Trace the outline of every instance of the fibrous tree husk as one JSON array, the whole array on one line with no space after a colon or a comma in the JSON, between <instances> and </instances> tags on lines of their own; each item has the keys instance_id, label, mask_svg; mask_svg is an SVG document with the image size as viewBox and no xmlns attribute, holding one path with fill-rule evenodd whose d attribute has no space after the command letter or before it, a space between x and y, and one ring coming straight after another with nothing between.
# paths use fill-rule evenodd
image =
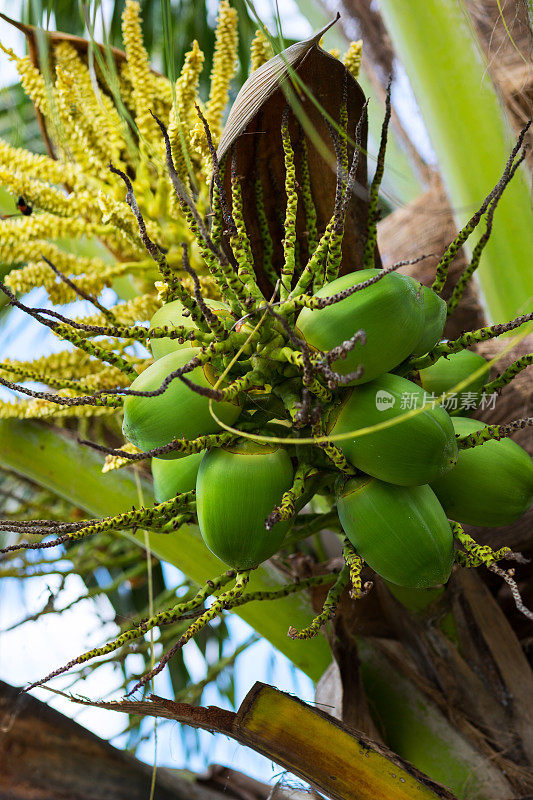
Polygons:
<instances>
[{"instance_id":1,"label":"fibrous tree husk","mask_svg":"<svg viewBox=\"0 0 533 800\"><path fill-rule=\"evenodd\" d=\"M318 686L317 699L341 718L357 716L363 720L370 710L370 725L386 743L404 756L426 764L432 757L431 750L442 748L435 767L442 771L433 775L458 791L457 775L452 776L454 765L470 774L470 792L463 796L506 800L526 796L533 790L531 708L527 700L533 688L533 675L512 626L482 579L473 571L455 570L446 590L435 594L432 602L417 610L408 608L394 596L380 579L375 580L374 598L354 601L344 598L333 624L331 638L338 667L330 668ZM381 621L375 636L362 634L361 607L370 602L378 605ZM401 708L407 701L416 724L402 716ZM449 624L453 614L454 637L450 637ZM427 743L428 730L435 739L431 745Z\"/></svg>"},{"instance_id":2,"label":"fibrous tree husk","mask_svg":"<svg viewBox=\"0 0 533 800\"><path fill-rule=\"evenodd\" d=\"M449 243L455 236L457 231L452 211L447 200L446 193L438 175L434 174L432 187L404 208L398 209L386 217L378 227L378 241L384 265L389 264L401 259L411 259L426 254L435 254L415 265L404 267L399 271L413 276L425 285L431 286L434 279L437 262ZM470 283L453 315L447 321L444 333L448 338L455 338L465 331L480 327L487 323L474 285ZM449 298L457 280L468 263L466 255L462 249L451 266L442 295L445 299Z\"/></svg>"},{"instance_id":3,"label":"fibrous tree husk","mask_svg":"<svg viewBox=\"0 0 533 800\"><path fill-rule=\"evenodd\" d=\"M474 25L486 57L490 75L499 91L507 109L509 119L517 133L533 115L533 33L531 27L531 14L526 0L517 0L511 3L501 3L496 0L467 0L466 6ZM529 164L533 168L533 157L530 146L533 142L533 134L530 130L527 137L530 144L528 155Z\"/></svg>"}]
</instances>

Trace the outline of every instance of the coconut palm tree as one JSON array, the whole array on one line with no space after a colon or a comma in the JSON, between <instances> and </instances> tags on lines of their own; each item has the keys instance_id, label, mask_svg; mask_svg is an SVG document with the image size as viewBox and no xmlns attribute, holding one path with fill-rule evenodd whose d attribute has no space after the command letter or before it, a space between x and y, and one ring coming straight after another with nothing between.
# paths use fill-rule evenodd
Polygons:
<instances>
[{"instance_id":1,"label":"coconut palm tree","mask_svg":"<svg viewBox=\"0 0 533 800\"><path fill-rule=\"evenodd\" d=\"M344 593L326 635L303 642L286 636L286 630L307 629L309 618L332 599L327 577L338 564L340 550L324 550L325 540L314 538L291 564L280 558L254 571L254 593L270 593L263 601L235 608L240 615L318 683L317 698L333 707L340 720L389 748L460 797L519 797L531 790L531 730L527 700L531 684L530 668L521 644L528 636L522 616L511 607L512 592L521 590L527 606L527 590L511 582L511 591L501 588L502 571L493 563L482 577L473 571L455 570L445 588L425 590L401 590L376 577L374 592L355 600ZM67 149L101 192L97 211L93 186L66 159L61 177L49 160L38 162L51 183L66 182L74 187L75 202L86 204L78 235L96 236L107 246L78 257L79 268L52 246L43 256L57 268L51 275L40 261L11 274L10 289L25 292L37 279L60 304L82 290L100 314L86 324L130 324L150 317L158 303L149 292L158 273L134 240L135 225L103 166L102 139L79 138L79 128L70 128L72 103L61 106L74 84L68 80L69 59L91 58L97 76L108 85L106 113L93 106L104 131L115 105L132 124L124 132L124 145L113 140L111 126L106 141L118 163L135 158L135 189L152 237L167 235L169 243L188 236L183 225L171 228L160 172L162 159L139 86L146 86L156 114L168 120L171 149L183 178L202 210L207 199L195 183L195 175L209 173L209 141L185 104L186 94L198 82L200 49L190 51L174 99L168 80L147 71L132 2L124 27L128 59L73 40L49 44L58 66L54 94L49 94L28 63L20 65L21 74L38 107L50 147ZM529 50L521 11L498 42L508 66L495 71L494 78L507 103L502 109L477 52L473 30L452 15L458 10L435 0L431 7L402 13L399 3L381 3L383 18L364 2L349 7L365 38L365 79L379 97L399 56L405 65L438 157L438 166L427 166L410 131L394 118L389 155L398 152L401 176L384 185L383 203L394 210L381 223L378 242L385 265L404 258L413 261L423 253L440 253L479 204L497 179L507 155L506 114L519 126L525 108L518 85L531 77L515 60ZM30 418L50 416L48 400L39 395L0 422L1 465L70 505L57 508L57 519L68 520L74 531L77 507L96 518L121 514L152 494L147 472L118 471L127 462L127 451L113 452L121 442L114 406L103 403L84 417L87 436L111 451L106 477L101 474L101 457L88 450L80 452L75 439ZM462 298L459 315L449 321L448 336L523 313L531 296L531 275L524 269L531 232L526 178L519 169L500 205L482 275L483 301L473 290ZM86 355L67 371L53 358L42 367L51 388L69 391L74 378L99 388L124 386L149 364L146 355L110 353L74 332L68 339ZM193 524L184 524L177 538L136 531L147 519L125 516L121 524L128 542L141 543L149 553L178 566L194 584L204 585L206 575L220 573L219 561L206 550ZM228 44L229 25L217 38L210 91L203 110L217 141L235 58L235 42ZM527 527L523 520L506 530L472 531L476 539L497 549L504 543L528 553ZM524 384L513 383L490 421L507 422L514 407L526 417ZM470 12L484 44L489 47L487 19L501 20L492 7L482 13L477 5ZM125 301L110 310L98 305L97 295L112 280ZM272 44L262 31L253 41L252 68L266 61ZM5 378L44 378L32 364L3 365ZM167 644L190 629L174 616L175 627L164 629ZM451 288L471 256L465 252L448 274ZM80 428L67 402L61 414L71 432ZM422 283L432 282L437 259L425 260ZM289 576L309 588L309 596L287 589ZM30 32L34 61L42 64L38 38ZM276 196L266 197L265 212L275 218ZM133 553L131 545L115 552L116 564ZM205 271L199 278L205 292L214 289ZM370 115L370 144L380 138ZM88 354L100 360L96 371L86 364ZM31 157L21 169L28 173L38 165ZM72 286L61 275L68 271L78 276ZM73 232L58 223L56 238ZM139 153L132 157L125 153L132 140ZM509 363L528 353L519 349L509 356ZM172 24L166 19L167 52ZM352 212L364 224L366 210ZM13 520L12 528L21 534L26 529ZM175 601L167 596L162 609L169 609ZM184 116L172 112L181 101ZM186 506L182 522L193 520ZM46 208L46 198L39 196L36 204ZM488 85L476 94L482 77ZM315 95L318 86L305 77ZM500 351L485 345L491 357ZM282 151L278 162L288 168ZM50 207L63 201L54 195ZM87 556L80 548L77 563ZM172 274L162 272L168 286Z\"/></svg>"}]
</instances>

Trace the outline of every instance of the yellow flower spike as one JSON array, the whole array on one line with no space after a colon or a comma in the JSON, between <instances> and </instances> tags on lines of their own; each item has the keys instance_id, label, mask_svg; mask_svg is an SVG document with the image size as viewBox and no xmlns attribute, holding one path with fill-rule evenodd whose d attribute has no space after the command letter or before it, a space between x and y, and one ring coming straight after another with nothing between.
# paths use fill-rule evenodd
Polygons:
<instances>
[{"instance_id":1,"label":"yellow flower spike","mask_svg":"<svg viewBox=\"0 0 533 800\"><path fill-rule=\"evenodd\" d=\"M38 175L41 181L46 181L57 184L67 183L74 186L82 177L78 167L74 164L55 160L45 155L38 155L21 148L12 146L0 138L0 164L8 168L14 168L18 171L31 173L33 175Z\"/></svg>"},{"instance_id":2,"label":"yellow flower spike","mask_svg":"<svg viewBox=\"0 0 533 800\"><path fill-rule=\"evenodd\" d=\"M53 378L49 373L43 374L30 369L23 369L12 364L7 364L4 362L0 364L0 377L9 381L16 381L20 383L29 381L46 382L49 387L57 389L65 388L83 392L87 391L87 383L80 384L78 380L70 380L63 378ZM127 381L126 375L124 378Z\"/></svg>"},{"instance_id":3,"label":"yellow flower spike","mask_svg":"<svg viewBox=\"0 0 533 800\"><path fill-rule=\"evenodd\" d=\"M167 233L166 226L167 219L161 219L167 217L170 203L169 198L170 192L174 193L169 179L166 173L162 168L162 163L156 164L149 156L144 143L140 143L140 159L137 166L135 179L132 183L136 199L142 214L145 219L150 238L156 239L160 244ZM124 197L122 181L119 186L121 197ZM163 227L158 223L160 219ZM139 237L137 226L137 238Z\"/></svg>"},{"instance_id":4,"label":"yellow flower spike","mask_svg":"<svg viewBox=\"0 0 533 800\"><path fill-rule=\"evenodd\" d=\"M131 325L138 324L142 321L144 322L149 321L162 304L154 294L141 294L128 301L109 307L118 325ZM109 320L103 313L98 312L93 314L74 317L74 321L85 324L104 326L109 325ZM123 269L125 273L131 271L131 264L122 264L116 264L115 269Z\"/></svg>"},{"instance_id":5,"label":"yellow flower spike","mask_svg":"<svg viewBox=\"0 0 533 800\"><path fill-rule=\"evenodd\" d=\"M24 285L24 292L32 289L31 282L46 277L52 283L55 279L49 268L40 261L43 254L53 262L58 268L71 274L78 274L91 269L101 270L107 265L100 259L83 259L56 247L53 243L54 239L98 236L109 244L113 251L120 251L123 256L125 252L124 241L120 241L116 229L107 226L90 223L81 218L60 217L47 213L3 221L0 225L0 258L7 264L12 265L38 261L39 265L32 265L19 275L17 279ZM140 248L136 246L134 254L138 258Z\"/></svg>"},{"instance_id":6,"label":"yellow flower spike","mask_svg":"<svg viewBox=\"0 0 533 800\"><path fill-rule=\"evenodd\" d=\"M62 217L46 212L34 214L28 217L16 217L2 221L0 225L0 249L10 244L15 245L20 242L46 238L52 240L63 237L78 238L84 236L89 238L93 236L104 236L113 230L110 226L100 225L89 222L81 218L72 218Z\"/></svg>"},{"instance_id":7,"label":"yellow flower spike","mask_svg":"<svg viewBox=\"0 0 533 800\"><path fill-rule=\"evenodd\" d=\"M228 0L223 0L220 4L216 34L209 100L206 106L206 117L211 131L214 144L217 145L222 131L222 119L224 110L228 102L230 81L236 73L238 38L238 20L237 11L230 7Z\"/></svg>"},{"instance_id":8,"label":"yellow flower spike","mask_svg":"<svg viewBox=\"0 0 533 800\"><path fill-rule=\"evenodd\" d=\"M78 288L87 293L93 296L98 296L104 288L110 287L115 279L122 276L127 270L122 264L119 263L113 266L108 266L99 273L92 273L88 275L77 276L75 281ZM55 283L45 284L44 285L52 302L59 305L66 304L78 299L76 294L68 285L63 282L56 281Z\"/></svg>"},{"instance_id":9,"label":"yellow flower spike","mask_svg":"<svg viewBox=\"0 0 533 800\"><path fill-rule=\"evenodd\" d=\"M152 110L164 123L168 125L169 120L172 107L172 86L170 81L165 75L158 75L152 72L150 74L153 86L153 91L154 101Z\"/></svg>"},{"instance_id":10,"label":"yellow flower spike","mask_svg":"<svg viewBox=\"0 0 533 800\"><path fill-rule=\"evenodd\" d=\"M170 294L170 288L168 284L164 281L155 281L154 286L157 292L157 299L161 305L165 303L169 300Z\"/></svg>"},{"instance_id":11,"label":"yellow flower spike","mask_svg":"<svg viewBox=\"0 0 533 800\"><path fill-rule=\"evenodd\" d=\"M76 275L85 272L100 272L108 266L102 259L83 257L66 251L47 240L20 241L16 240L4 243L0 237L0 261L10 264L18 264L41 260L43 256L47 258L61 271ZM11 271L5 281L11 286L10 280L17 281L17 276ZM55 275L47 265L46 270L56 280ZM15 272L21 273L21 269Z\"/></svg>"},{"instance_id":12,"label":"yellow flower spike","mask_svg":"<svg viewBox=\"0 0 533 800\"><path fill-rule=\"evenodd\" d=\"M160 240L163 234L161 230L157 230L156 220L166 215L167 199L171 187L167 175L159 169L150 158L144 143L140 143L140 159L137 166L135 179L132 183L136 200L148 226L152 223L152 233L149 232L152 239L156 236ZM123 197L123 185L121 181L118 185L120 197ZM138 239L138 227L135 220L135 225Z\"/></svg>"},{"instance_id":13,"label":"yellow flower spike","mask_svg":"<svg viewBox=\"0 0 533 800\"><path fill-rule=\"evenodd\" d=\"M132 103L135 115L135 121L141 136L150 142L156 142L160 144L160 134L150 114L150 109L154 107L154 84L151 73L148 55L143 43L140 13L140 4L134 0L127 0L122 17L122 28L123 38L129 69L129 75L132 85Z\"/></svg>"},{"instance_id":14,"label":"yellow flower spike","mask_svg":"<svg viewBox=\"0 0 533 800\"><path fill-rule=\"evenodd\" d=\"M184 147L186 148L190 157L190 152L187 146L187 139L185 131L185 126L182 121L178 121L173 109L172 108L170 125L168 129L175 169L180 179L186 188L190 190L190 182L188 174L187 163L184 153ZM171 198L170 206L172 215L175 216L179 207L177 198ZM180 138L183 137L183 142Z\"/></svg>"},{"instance_id":15,"label":"yellow flower spike","mask_svg":"<svg viewBox=\"0 0 533 800\"><path fill-rule=\"evenodd\" d=\"M107 170L93 147L82 121L81 109L82 103L80 98L76 96L74 79L61 66L57 65L56 70L55 96L57 113L59 117L58 129L62 148L79 166L83 172L99 178L107 178Z\"/></svg>"},{"instance_id":16,"label":"yellow flower spike","mask_svg":"<svg viewBox=\"0 0 533 800\"><path fill-rule=\"evenodd\" d=\"M125 165L131 163L131 157L130 136L126 121L121 117L113 100L105 93L101 91L99 99L102 103L103 107L103 114L108 124L106 130L111 131L111 139L113 146L117 148L117 154L112 156L117 162Z\"/></svg>"},{"instance_id":17,"label":"yellow flower spike","mask_svg":"<svg viewBox=\"0 0 533 800\"><path fill-rule=\"evenodd\" d=\"M7 275L5 279L5 283L12 291L22 293L27 293L37 286L47 288L45 283L53 284L55 277L48 266L44 262L36 263L29 262L24 268L14 270Z\"/></svg>"},{"instance_id":18,"label":"yellow flower spike","mask_svg":"<svg viewBox=\"0 0 533 800\"><path fill-rule=\"evenodd\" d=\"M192 149L200 158L202 165L202 169L206 182L209 183L211 175L211 159L205 131L201 123L197 123L191 131L190 134L190 140Z\"/></svg>"},{"instance_id":19,"label":"yellow flower spike","mask_svg":"<svg viewBox=\"0 0 533 800\"><path fill-rule=\"evenodd\" d=\"M26 408L28 401L11 402L9 401L0 401L0 420L5 419L23 419L25 416Z\"/></svg>"},{"instance_id":20,"label":"yellow flower spike","mask_svg":"<svg viewBox=\"0 0 533 800\"><path fill-rule=\"evenodd\" d=\"M141 254L145 253L144 247L139 237L138 225L134 215L129 206L126 202L116 200L108 194L100 192L97 198L102 223L113 225L126 236L130 244ZM147 220L147 228L150 238L160 239L160 231L153 221Z\"/></svg>"},{"instance_id":21,"label":"yellow flower spike","mask_svg":"<svg viewBox=\"0 0 533 800\"><path fill-rule=\"evenodd\" d=\"M127 387L131 383L130 379L116 368L112 366L107 365L101 370L88 376L84 381L85 386L91 389L97 390L106 389L113 389L118 386L123 387Z\"/></svg>"},{"instance_id":22,"label":"yellow flower spike","mask_svg":"<svg viewBox=\"0 0 533 800\"><path fill-rule=\"evenodd\" d=\"M219 300L223 299L216 281L210 275L199 276L200 284L203 296L208 297L212 299ZM192 296L194 293L194 283L191 277L185 274L184 274L180 281L187 290Z\"/></svg>"},{"instance_id":23,"label":"yellow flower spike","mask_svg":"<svg viewBox=\"0 0 533 800\"><path fill-rule=\"evenodd\" d=\"M106 186L105 192L99 189L98 193L80 192L75 192L70 195L68 199L72 210L71 215L78 215L89 218L91 221L102 224L116 224L115 221L107 218L108 213L112 216L115 212L121 217L129 207L126 203L115 199L111 194L107 194L109 190ZM137 228L137 235L135 238L136 249L145 252L142 246L139 237ZM115 234L120 235L120 230L116 230Z\"/></svg>"},{"instance_id":24,"label":"yellow flower spike","mask_svg":"<svg viewBox=\"0 0 533 800\"><path fill-rule=\"evenodd\" d=\"M333 48L329 50L329 54L335 58L338 59L340 58L340 50L337 48Z\"/></svg>"},{"instance_id":25,"label":"yellow flower spike","mask_svg":"<svg viewBox=\"0 0 533 800\"><path fill-rule=\"evenodd\" d=\"M131 263L108 264L101 259L83 257L64 251L49 241L39 240L16 242L2 245L0 240L0 260L12 265L26 262L25 266L11 271L5 278L5 282L13 291L27 293L37 286L45 288L53 302L66 303L77 299L76 293L66 284L58 279L47 263L42 260L42 256L46 257L64 274L75 277L76 286L92 294L99 294L104 287L110 285L114 279L131 270ZM151 268L151 263L147 268Z\"/></svg>"},{"instance_id":26,"label":"yellow flower spike","mask_svg":"<svg viewBox=\"0 0 533 800\"><path fill-rule=\"evenodd\" d=\"M126 466L132 463L127 457L119 456L107 455L102 468L102 473L106 473ZM121 446L121 449L129 453L137 453L142 452L135 446L128 442Z\"/></svg>"},{"instance_id":27,"label":"yellow flower spike","mask_svg":"<svg viewBox=\"0 0 533 800\"><path fill-rule=\"evenodd\" d=\"M22 194L31 205L62 216L70 216L72 212L67 195L61 190L54 188L43 182L37 181L25 173L12 170L0 164L0 184L15 195Z\"/></svg>"},{"instance_id":28,"label":"yellow flower spike","mask_svg":"<svg viewBox=\"0 0 533 800\"><path fill-rule=\"evenodd\" d=\"M54 49L54 54L58 65L62 68L72 81L72 87L80 117L80 121L91 144L93 150L98 156L101 163L104 167L109 161L120 162L120 153L126 146L123 134L123 122L110 98L102 92L96 95L87 65L82 61L74 47L69 42L60 42Z\"/></svg>"},{"instance_id":29,"label":"yellow flower spike","mask_svg":"<svg viewBox=\"0 0 533 800\"><path fill-rule=\"evenodd\" d=\"M116 408L101 406L56 406L51 403L41 399L33 399L31 400L21 400L15 403L5 402L0 402L0 419L39 419L50 418L57 419L67 417L74 417L79 418L84 417L107 416L112 416L116 414Z\"/></svg>"},{"instance_id":30,"label":"yellow flower spike","mask_svg":"<svg viewBox=\"0 0 533 800\"><path fill-rule=\"evenodd\" d=\"M126 60L119 67L118 81L119 83L119 90L122 101L127 108L133 110L134 106L133 93L133 88L130 69Z\"/></svg>"},{"instance_id":31,"label":"yellow flower spike","mask_svg":"<svg viewBox=\"0 0 533 800\"><path fill-rule=\"evenodd\" d=\"M64 351L30 361L20 361L4 359L0 374L12 381L14 375L46 375L50 381L59 380L82 380L84 385L95 389L106 388L112 389L117 386L127 386L130 382L128 377L117 368L92 359L85 353L79 350Z\"/></svg>"},{"instance_id":32,"label":"yellow flower spike","mask_svg":"<svg viewBox=\"0 0 533 800\"><path fill-rule=\"evenodd\" d=\"M360 72L362 57L363 41L361 40L351 42L350 46L343 59L343 63L349 71L353 77L357 80Z\"/></svg>"},{"instance_id":33,"label":"yellow flower spike","mask_svg":"<svg viewBox=\"0 0 533 800\"><path fill-rule=\"evenodd\" d=\"M145 148L141 142L139 149L140 159L136 169L135 179L133 183L134 192L138 203L142 203L145 196L150 195L152 190L152 183L155 177L153 165ZM117 183L122 193L124 188L122 183Z\"/></svg>"},{"instance_id":34,"label":"yellow flower spike","mask_svg":"<svg viewBox=\"0 0 533 800\"><path fill-rule=\"evenodd\" d=\"M0 184L15 195L22 195L30 205L48 212L67 217L74 217L81 216L86 217L95 222L102 222L102 215L93 193L82 191L75 191L69 194L40 180L36 180L25 172L9 169L0 163ZM37 166L35 173L40 174Z\"/></svg>"},{"instance_id":35,"label":"yellow flower spike","mask_svg":"<svg viewBox=\"0 0 533 800\"><path fill-rule=\"evenodd\" d=\"M152 294L143 294L126 303L115 307L114 313L118 321L122 323L130 322L132 323L138 320L150 320L154 313L161 305Z\"/></svg>"},{"instance_id":36,"label":"yellow flower spike","mask_svg":"<svg viewBox=\"0 0 533 800\"><path fill-rule=\"evenodd\" d=\"M195 108L195 104L198 91L199 78L203 68L204 60L204 55L199 47L198 42L194 40L190 51L186 54L183 66L179 77L176 83L176 103L181 119L185 122L191 118L197 119Z\"/></svg>"},{"instance_id":37,"label":"yellow flower spike","mask_svg":"<svg viewBox=\"0 0 533 800\"><path fill-rule=\"evenodd\" d=\"M176 109L172 108L170 115L170 121L168 132L176 171L181 179L188 183L187 160L183 149L184 145L190 155L191 144L189 131L197 118L194 106L197 97L199 78L204 64L204 55L199 47L198 42L194 40L190 51L186 54L184 64L176 84Z\"/></svg>"},{"instance_id":38,"label":"yellow flower spike","mask_svg":"<svg viewBox=\"0 0 533 800\"><path fill-rule=\"evenodd\" d=\"M39 263L29 263L23 268L10 273L12 280L5 282L15 291L27 293L37 286L45 288L52 302L59 305L69 303L78 299L76 294L66 283L57 281L53 273L43 261ZM76 276L76 283L79 288L94 295L100 293L105 286L110 285L115 275L113 270L109 268L96 277L90 277ZM120 274L123 270L115 270Z\"/></svg>"},{"instance_id":39,"label":"yellow flower spike","mask_svg":"<svg viewBox=\"0 0 533 800\"><path fill-rule=\"evenodd\" d=\"M45 116L49 116L49 96L45 82L42 75L37 68L33 65L29 56L21 58L16 55L12 49L6 47L0 43L0 48L15 64L20 77L22 86L26 94L35 105Z\"/></svg>"},{"instance_id":40,"label":"yellow flower spike","mask_svg":"<svg viewBox=\"0 0 533 800\"><path fill-rule=\"evenodd\" d=\"M251 47L251 72L255 71L273 56L272 46L264 33L261 29L258 29L252 42Z\"/></svg>"},{"instance_id":41,"label":"yellow flower spike","mask_svg":"<svg viewBox=\"0 0 533 800\"><path fill-rule=\"evenodd\" d=\"M157 182L155 192L147 206L147 215L153 219L160 220L165 217L166 217L169 212L171 192L171 187L169 182L163 175Z\"/></svg>"},{"instance_id":42,"label":"yellow flower spike","mask_svg":"<svg viewBox=\"0 0 533 800\"><path fill-rule=\"evenodd\" d=\"M91 358L87 354L79 350L63 350L58 352L32 360L26 361L15 360L4 358L2 363L12 365L14 369L27 370L43 374L49 374L53 377L59 377L69 379L82 378L96 370L101 363Z\"/></svg>"},{"instance_id":43,"label":"yellow flower spike","mask_svg":"<svg viewBox=\"0 0 533 800\"><path fill-rule=\"evenodd\" d=\"M118 324L135 324L141 321L149 321L158 309L160 308L161 304L153 294L144 294L133 298L133 299L116 305L110 308ZM104 325L109 323L101 313L90 317L79 318L78 321L88 324Z\"/></svg>"}]
</instances>

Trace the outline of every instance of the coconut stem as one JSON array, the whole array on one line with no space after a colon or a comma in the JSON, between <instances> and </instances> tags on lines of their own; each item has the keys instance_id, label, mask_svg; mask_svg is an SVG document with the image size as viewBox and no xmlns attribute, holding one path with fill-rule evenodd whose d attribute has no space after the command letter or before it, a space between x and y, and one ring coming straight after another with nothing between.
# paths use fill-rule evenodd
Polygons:
<instances>
[{"instance_id":1,"label":"coconut stem","mask_svg":"<svg viewBox=\"0 0 533 800\"><path fill-rule=\"evenodd\" d=\"M326 622L334 617L342 594L344 590L350 581L350 567L346 564L339 574L334 584L328 592L324 603L322 612L314 618L309 626L299 631L295 628L291 626L288 632L289 639L308 639L313 638L318 635L320 629Z\"/></svg>"},{"instance_id":2,"label":"coconut stem","mask_svg":"<svg viewBox=\"0 0 533 800\"><path fill-rule=\"evenodd\" d=\"M521 418L505 424L497 424L489 425L479 430L461 437L457 437L458 449L466 449L480 446L491 440L499 440L502 438L511 436L515 432L533 425L533 416L526 418Z\"/></svg>"},{"instance_id":3,"label":"coconut stem","mask_svg":"<svg viewBox=\"0 0 533 800\"><path fill-rule=\"evenodd\" d=\"M439 294L444 287L448 274L449 269L458 252L468 239L477 226L492 200L500 194L509 182L514 160L516 156L522 147L525 136L531 124L529 120L520 133L518 139L507 161L500 180L487 196L478 210L470 219L447 248L437 266L436 277L431 288Z\"/></svg>"},{"instance_id":4,"label":"coconut stem","mask_svg":"<svg viewBox=\"0 0 533 800\"><path fill-rule=\"evenodd\" d=\"M128 693L128 697L151 680L162 671L166 664L182 647L211 621L221 614L228 607L230 607L233 600L241 596L249 580L250 570L237 573L234 586L229 590L218 597L208 610L207 610L192 623L176 644L167 651L162 657L158 665L143 676Z\"/></svg>"},{"instance_id":5,"label":"coconut stem","mask_svg":"<svg viewBox=\"0 0 533 800\"><path fill-rule=\"evenodd\" d=\"M322 440L316 442L317 446L321 448L338 471L345 476L352 476L357 474L357 470L349 464L340 448L339 448L331 442ZM320 422L317 422L312 428L312 435L320 440L324 435L324 431Z\"/></svg>"},{"instance_id":6,"label":"coconut stem","mask_svg":"<svg viewBox=\"0 0 533 800\"><path fill-rule=\"evenodd\" d=\"M204 435L192 440L180 439L174 439L167 444L147 451L132 452L119 448L113 448L83 439L78 440L80 444L84 445L107 455L124 458L131 462L144 460L148 458L158 457L173 452L189 455L200 452L205 449L211 447L218 447L228 443L235 438L234 434L222 431L218 433Z\"/></svg>"},{"instance_id":7,"label":"coconut stem","mask_svg":"<svg viewBox=\"0 0 533 800\"><path fill-rule=\"evenodd\" d=\"M0 550L2 554L15 551L53 547L99 534L139 527L147 528L158 527L176 516L177 512L195 504L195 495L193 491L181 494L170 500L149 508L143 507L101 520L87 520L82 527L78 526L55 529L61 531L62 535L51 541L43 543L39 542L34 543L22 542L4 548ZM54 532L54 527L48 526L41 533L46 536ZM31 533L38 533L35 529Z\"/></svg>"},{"instance_id":8,"label":"coconut stem","mask_svg":"<svg viewBox=\"0 0 533 800\"><path fill-rule=\"evenodd\" d=\"M420 370L432 365L442 356L447 356L467 348L477 343L498 337L503 334L520 327L533 319L533 312L529 312L506 323L500 323L464 333L457 339L438 345L426 355L406 362L401 370L397 370L397 374L404 375L416 370Z\"/></svg>"},{"instance_id":9,"label":"coconut stem","mask_svg":"<svg viewBox=\"0 0 533 800\"><path fill-rule=\"evenodd\" d=\"M276 524L282 521L291 519L296 513L296 509L297 501L305 495L306 491L306 481L312 477L318 474L318 469L307 463L301 461L296 470L292 486L283 495L280 504L274 508L265 521L265 526L267 530L271 530Z\"/></svg>"},{"instance_id":10,"label":"coconut stem","mask_svg":"<svg viewBox=\"0 0 533 800\"><path fill-rule=\"evenodd\" d=\"M25 691L29 691L70 670L73 666L80 665L94 659L108 654L131 642L144 637L146 633L159 625L174 622L182 618L185 614L201 607L207 598L235 578L236 572L231 570L207 582L196 594L191 600L180 603L145 620L141 620L138 624L123 633L119 636L100 647L91 649L72 660L62 667L55 670L43 678L27 687Z\"/></svg>"},{"instance_id":11,"label":"coconut stem","mask_svg":"<svg viewBox=\"0 0 533 800\"><path fill-rule=\"evenodd\" d=\"M510 384L515 377L523 370L533 363L533 353L530 353L523 356L515 361L500 375L495 379L482 387L482 392L486 395L501 391L506 385Z\"/></svg>"},{"instance_id":12,"label":"coconut stem","mask_svg":"<svg viewBox=\"0 0 533 800\"><path fill-rule=\"evenodd\" d=\"M353 599L359 599L365 596L373 587L373 581L368 581L363 585L361 579L361 572L364 566L364 560L356 552L350 541L344 537L343 550L343 557L350 571L350 581L351 585L350 596Z\"/></svg>"},{"instance_id":13,"label":"coconut stem","mask_svg":"<svg viewBox=\"0 0 533 800\"><path fill-rule=\"evenodd\" d=\"M377 226L380 216L378 205L379 201L379 190L384 173L385 157L388 131L391 115L391 98L392 74L388 82L385 101L385 115L382 127L380 145L377 158L375 174L371 185L370 192L367 223L366 241L363 256L363 268L371 268L374 266L375 252L377 240Z\"/></svg>"},{"instance_id":14,"label":"coconut stem","mask_svg":"<svg viewBox=\"0 0 533 800\"><path fill-rule=\"evenodd\" d=\"M472 276L480 264L481 257L492 232L493 219L496 208L504 190L505 186L509 183L517 169L524 159L526 154L524 149L519 157L512 167L509 173L508 178L504 183L498 185L496 193L492 202L489 207L486 218L485 230L475 247L470 262L464 270L459 279L447 304L447 315L448 317L455 311Z\"/></svg>"}]
</instances>

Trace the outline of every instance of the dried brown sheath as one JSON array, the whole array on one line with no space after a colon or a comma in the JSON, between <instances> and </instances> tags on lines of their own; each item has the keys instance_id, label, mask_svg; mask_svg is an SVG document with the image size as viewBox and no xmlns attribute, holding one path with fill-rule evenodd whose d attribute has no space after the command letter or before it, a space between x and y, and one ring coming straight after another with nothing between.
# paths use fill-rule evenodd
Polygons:
<instances>
[{"instance_id":1,"label":"dried brown sheath","mask_svg":"<svg viewBox=\"0 0 533 800\"><path fill-rule=\"evenodd\" d=\"M353 140L356 125L360 118L365 100L363 91L341 62L321 49L318 43L332 22L311 37L291 46L264 64L250 76L239 92L231 110L218 149L219 160L233 152L238 175L243 177L242 187L245 221L253 252L255 271L261 290L269 297L273 289L262 267L262 242L257 217L254 185L257 178L262 182L265 210L274 246L273 265L278 274L283 262L283 222L285 210L285 171L281 135L281 118L288 101L283 87L291 87L298 97L301 107L329 154L327 161L306 134L292 110L289 115L289 128L295 155L297 183L301 185L298 141L306 139L312 193L317 213L318 236L323 233L333 213L336 182L336 161L333 143L325 118L312 101L291 79L289 71L294 71L320 105L339 127L344 83L347 91L348 136ZM361 264L367 215L367 174L366 155L367 129L365 124L362 133L362 147L354 193L348 205L342 252L341 275L357 270ZM301 264L305 264L309 256L302 203L298 201L297 238ZM231 198L231 170L227 165L224 182L227 197ZM353 150L348 144L348 158L350 162Z\"/></svg>"}]
</instances>

